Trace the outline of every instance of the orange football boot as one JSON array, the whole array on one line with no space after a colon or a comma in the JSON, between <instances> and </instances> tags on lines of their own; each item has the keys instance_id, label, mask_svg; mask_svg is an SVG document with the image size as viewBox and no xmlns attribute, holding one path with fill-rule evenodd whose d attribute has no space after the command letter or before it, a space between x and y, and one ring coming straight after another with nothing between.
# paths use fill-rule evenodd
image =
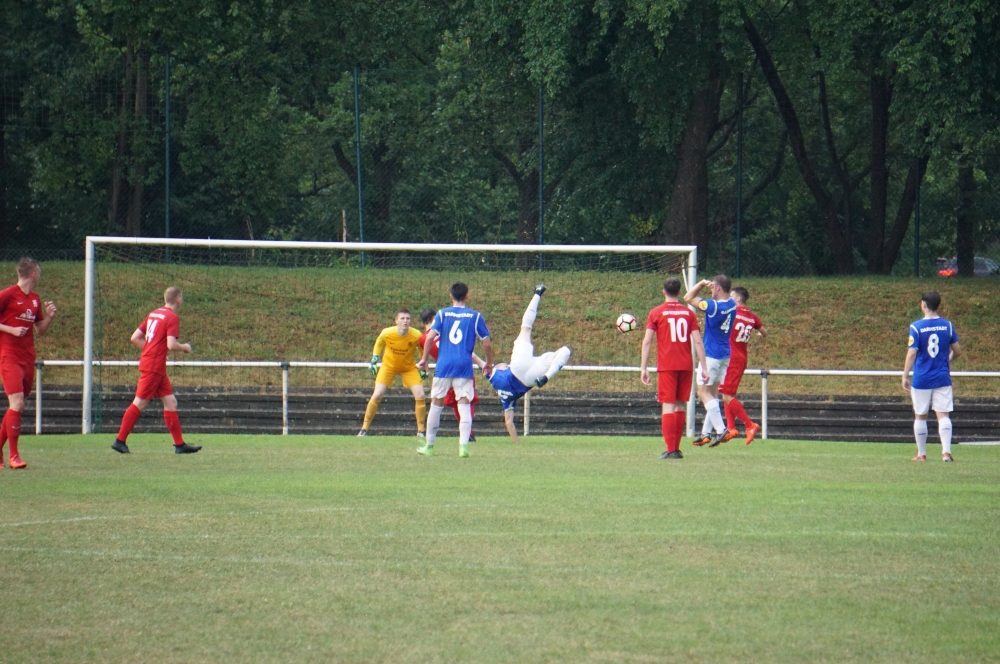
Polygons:
<instances>
[{"instance_id":1,"label":"orange football boot","mask_svg":"<svg viewBox=\"0 0 1000 664\"><path fill-rule=\"evenodd\" d=\"M752 423L748 428L747 426L745 444L750 445L755 439L757 435L761 430L761 426L756 423Z\"/></svg>"}]
</instances>

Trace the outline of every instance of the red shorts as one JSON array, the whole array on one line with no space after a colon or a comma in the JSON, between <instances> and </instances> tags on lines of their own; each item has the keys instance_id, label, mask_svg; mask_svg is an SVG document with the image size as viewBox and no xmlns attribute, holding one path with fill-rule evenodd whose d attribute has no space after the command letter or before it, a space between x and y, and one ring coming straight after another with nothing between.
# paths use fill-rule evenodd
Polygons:
<instances>
[{"instance_id":1,"label":"red shorts","mask_svg":"<svg viewBox=\"0 0 1000 664\"><path fill-rule=\"evenodd\" d=\"M687 402L691 394L693 371L689 370L664 370L657 373L658 392L657 397L659 403L666 403Z\"/></svg>"},{"instance_id":2,"label":"red shorts","mask_svg":"<svg viewBox=\"0 0 1000 664\"><path fill-rule=\"evenodd\" d=\"M30 394L33 384L35 365L33 360L24 360L14 357L5 356L0 359L0 377L6 395L22 393L26 399Z\"/></svg>"},{"instance_id":3,"label":"red shorts","mask_svg":"<svg viewBox=\"0 0 1000 664\"><path fill-rule=\"evenodd\" d=\"M744 358L731 357L723 382L720 386L719 391L722 394L733 397L737 395L740 384L745 370L747 366L747 360Z\"/></svg>"},{"instance_id":4,"label":"red shorts","mask_svg":"<svg viewBox=\"0 0 1000 664\"><path fill-rule=\"evenodd\" d=\"M140 377L136 391L136 397L147 400L158 399L173 394L172 386L166 374L162 374L147 372L140 372Z\"/></svg>"}]
</instances>

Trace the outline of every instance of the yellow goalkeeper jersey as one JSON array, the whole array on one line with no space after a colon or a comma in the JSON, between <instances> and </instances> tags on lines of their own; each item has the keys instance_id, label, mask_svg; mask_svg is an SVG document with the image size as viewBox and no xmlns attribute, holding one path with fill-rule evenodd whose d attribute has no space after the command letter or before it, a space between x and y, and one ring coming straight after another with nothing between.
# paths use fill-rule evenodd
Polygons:
<instances>
[{"instance_id":1,"label":"yellow goalkeeper jersey","mask_svg":"<svg viewBox=\"0 0 1000 664\"><path fill-rule=\"evenodd\" d=\"M422 357L422 350L419 345L421 334L417 329L410 328L408 334L404 336L399 335L396 326L384 328L376 340L372 353L373 356L382 356L382 362L384 366L398 373L406 372L415 368L417 361Z\"/></svg>"}]
</instances>

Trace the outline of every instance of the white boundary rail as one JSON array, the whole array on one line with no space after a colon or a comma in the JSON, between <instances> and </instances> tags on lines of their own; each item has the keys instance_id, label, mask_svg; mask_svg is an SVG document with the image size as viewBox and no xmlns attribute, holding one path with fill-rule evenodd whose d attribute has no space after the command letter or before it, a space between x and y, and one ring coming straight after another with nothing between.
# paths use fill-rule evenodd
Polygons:
<instances>
[{"instance_id":1,"label":"white boundary rail","mask_svg":"<svg viewBox=\"0 0 1000 664\"><path fill-rule=\"evenodd\" d=\"M452 252L461 253L483 252L506 253L560 253L569 254L602 253L633 254L637 253L680 254L687 253L686 270L681 272L688 284L697 283L697 247L693 245L533 245L487 244L323 242L233 240L144 238L129 237L87 236L85 247L85 328L83 370L82 432L86 434L92 432L92 414L94 350L94 297L96 244L162 247L193 247L223 249L227 248L301 250L347 251L355 252L374 251ZM688 404L689 432L693 430L695 399L693 391ZM216 363L216 366L271 366L266 364L233 363ZM175 366L199 366L191 363L179 363ZM311 366L307 364L290 363L295 366Z\"/></svg>"},{"instance_id":2,"label":"white boundary rail","mask_svg":"<svg viewBox=\"0 0 1000 664\"><path fill-rule=\"evenodd\" d=\"M301 361L168 361L168 367L213 367L280 368L282 372L282 435L289 435L288 399L289 395L289 373L292 368L367 369L371 366L366 362ZM860 378L865 377L901 377L901 371L885 370L833 370L811 369L747 369L743 376L761 376L761 434L764 439L768 438L768 392L770 376L834 376ZM43 410L42 393L43 366L74 366L85 367L84 360L45 360L36 362L35 385L36 389L35 434L42 434L42 414ZM562 371L609 372L639 374L639 366L604 366L568 365L563 367ZM951 377L1000 378L1000 371L952 371ZM138 360L94 360L91 366L126 367L138 367ZM530 391L525 396L523 406L523 429L525 437L530 434L531 407ZM693 435L694 419L693 414L688 420L688 436ZM655 374L656 367L649 369Z\"/></svg>"}]
</instances>

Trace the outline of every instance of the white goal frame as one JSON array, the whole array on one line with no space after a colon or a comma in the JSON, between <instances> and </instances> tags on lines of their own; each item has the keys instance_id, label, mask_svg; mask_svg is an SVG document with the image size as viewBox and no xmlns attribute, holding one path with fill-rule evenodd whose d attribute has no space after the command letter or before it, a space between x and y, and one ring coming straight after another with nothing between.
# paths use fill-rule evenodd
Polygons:
<instances>
[{"instance_id":1,"label":"white goal frame","mask_svg":"<svg viewBox=\"0 0 1000 664\"><path fill-rule=\"evenodd\" d=\"M365 252L366 251L402 251L452 253L490 252L532 254L591 254L604 253L627 254L687 254L687 268L681 272L687 287L697 283L697 245L532 245L510 244L404 243L330 242L246 240L178 239L132 237L88 236L85 242L85 301L82 415L82 434L92 433L93 378L94 356L94 292L96 261L96 245L113 245L221 249L261 249ZM695 392L693 386L687 409L687 434L694 435Z\"/></svg>"}]
</instances>

